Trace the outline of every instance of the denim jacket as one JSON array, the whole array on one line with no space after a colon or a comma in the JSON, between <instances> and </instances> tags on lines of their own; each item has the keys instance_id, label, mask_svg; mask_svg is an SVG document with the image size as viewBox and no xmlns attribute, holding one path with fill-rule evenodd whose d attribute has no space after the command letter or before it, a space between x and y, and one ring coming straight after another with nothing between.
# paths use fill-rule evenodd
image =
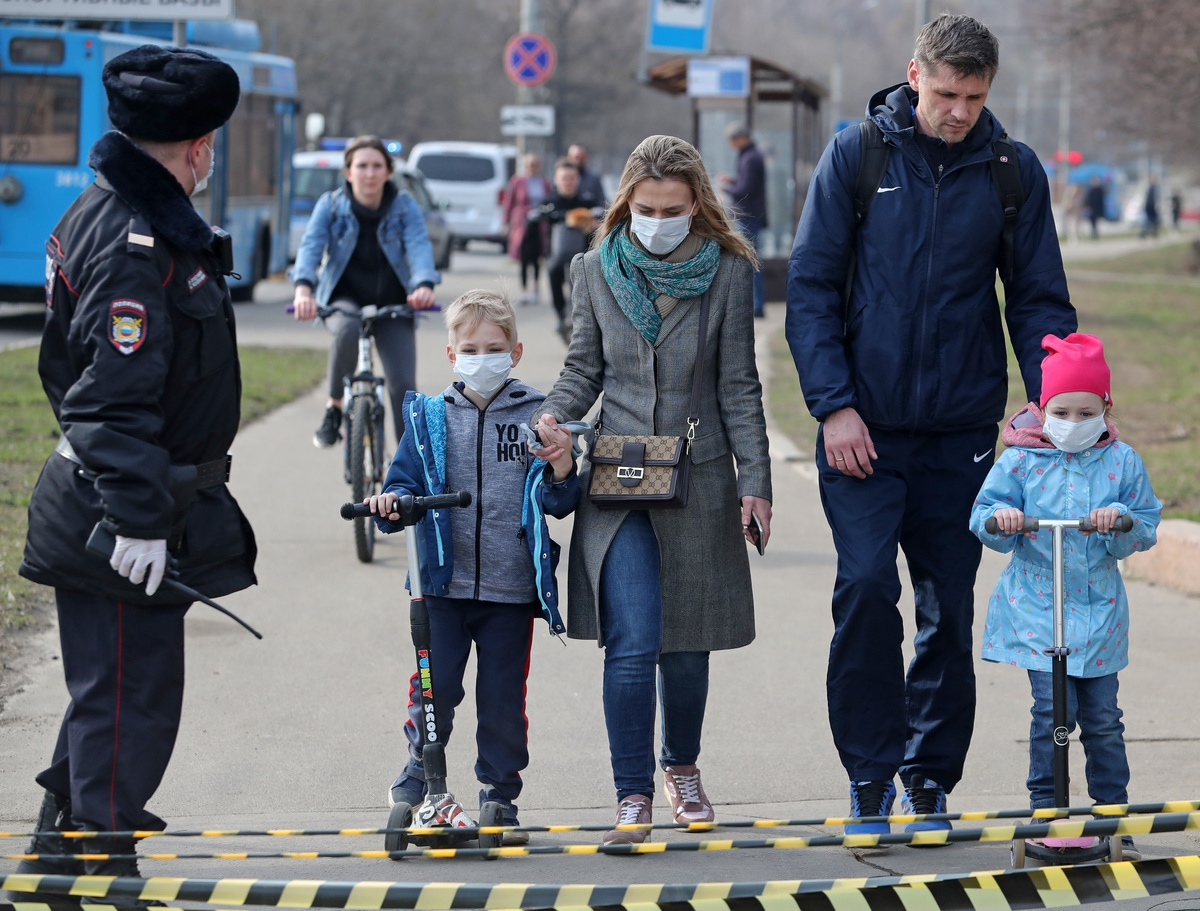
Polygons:
<instances>
[{"instance_id":1,"label":"denim jacket","mask_svg":"<svg viewBox=\"0 0 1200 911\"><path fill-rule=\"evenodd\" d=\"M302 240L291 275L293 282L306 281L316 289L317 304L327 306L353 252L358 238L359 223L352 210L349 192L343 187L325 193L318 199ZM380 247L405 290L410 292L423 282L440 284L441 276L434 266L432 249L420 207L409 193L401 190L395 197L386 215L380 220L378 232Z\"/></svg>"}]
</instances>

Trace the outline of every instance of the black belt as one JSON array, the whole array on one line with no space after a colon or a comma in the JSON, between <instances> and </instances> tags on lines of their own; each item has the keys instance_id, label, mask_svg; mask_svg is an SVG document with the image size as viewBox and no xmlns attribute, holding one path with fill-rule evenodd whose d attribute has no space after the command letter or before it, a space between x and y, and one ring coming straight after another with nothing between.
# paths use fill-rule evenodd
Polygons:
<instances>
[{"instance_id":1,"label":"black belt","mask_svg":"<svg viewBox=\"0 0 1200 911\"><path fill-rule=\"evenodd\" d=\"M195 490L220 486L228 482L231 470L232 455L228 453L221 458L200 464L173 464L169 466L168 481L170 489L174 492L184 489ZM55 451L65 458L80 466L87 477L94 477L74 451L65 435L60 435Z\"/></svg>"}]
</instances>

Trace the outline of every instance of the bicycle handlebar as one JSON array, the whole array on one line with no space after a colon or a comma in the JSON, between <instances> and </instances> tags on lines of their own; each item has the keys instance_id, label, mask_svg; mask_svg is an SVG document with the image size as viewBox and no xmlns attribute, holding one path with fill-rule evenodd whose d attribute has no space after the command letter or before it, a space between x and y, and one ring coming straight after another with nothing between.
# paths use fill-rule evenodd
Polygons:
<instances>
[{"instance_id":1,"label":"bicycle handlebar","mask_svg":"<svg viewBox=\"0 0 1200 911\"><path fill-rule=\"evenodd\" d=\"M442 308L439 304L435 303L430 307L422 309L413 308L409 303L387 305L377 308L374 314L368 317L377 319L382 316L413 316L420 313L440 312ZM316 317L323 320L339 312L354 316L362 316L362 313L356 313L334 305L328 306L317 306ZM286 312L292 315L295 311L294 303L286 306Z\"/></svg>"},{"instance_id":2,"label":"bicycle handlebar","mask_svg":"<svg viewBox=\"0 0 1200 911\"><path fill-rule=\"evenodd\" d=\"M1098 531L1086 516L1076 519L1042 519L1038 517L1026 516L1020 534L1039 531L1043 525L1049 527L1055 525L1087 532L1093 532ZM1127 514L1119 517L1114 524L1113 531L1128 532L1133 528L1133 517ZM994 516L987 519L984 526L986 532L990 534L997 534L1000 528Z\"/></svg>"},{"instance_id":3,"label":"bicycle handlebar","mask_svg":"<svg viewBox=\"0 0 1200 911\"><path fill-rule=\"evenodd\" d=\"M405 495L398 498L395 511L401 514L423 512L436 508L451 507L467 507L472 503L471 493L464 491L430 496L419 496ZM370 506L360 503L344 503L340 510L341 517L347 520L370 517L377 514L371 512Z\"/></svg>"}]
</instances>

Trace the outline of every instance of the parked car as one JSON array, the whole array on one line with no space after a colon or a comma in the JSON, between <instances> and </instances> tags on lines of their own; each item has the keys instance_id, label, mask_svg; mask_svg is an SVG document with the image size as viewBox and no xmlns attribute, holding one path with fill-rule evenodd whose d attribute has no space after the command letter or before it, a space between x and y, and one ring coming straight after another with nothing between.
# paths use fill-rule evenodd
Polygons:
<instances>
[{"instance_id":1,"label":"parked car","mask_svg":"<svg viewBox=\"0 0 1200 911\"><path fill-rule=\"evenodd\" d=\"M424 176L433 195L445 205L444 211L455 246L461 248L470 240L483 240L498 243L503 250L506 243L503 211L508 184L516 169L516 146L475 142L423 142L413 146L408 155L409 164Z\"/></svg>"},{"instance_id":2,"label":"parked car","mask_svg":"<svg viewBox=\"0 0 1200 911\"><path fill-rule=\"evenodd\" d=\"M294 152L293 157L293 188L289 238L289 262L294 261L306 227L317 200L323 193L337 188L343 180L343 154L339 151L326 152ZM421 208L434 253L435 267L440 270L449 268L451 251L451 234L444 215L428 188L422 176L403 159L395 158L395 169L392 178L398 188L409 192Z\"/></svg>"}]
</instances>

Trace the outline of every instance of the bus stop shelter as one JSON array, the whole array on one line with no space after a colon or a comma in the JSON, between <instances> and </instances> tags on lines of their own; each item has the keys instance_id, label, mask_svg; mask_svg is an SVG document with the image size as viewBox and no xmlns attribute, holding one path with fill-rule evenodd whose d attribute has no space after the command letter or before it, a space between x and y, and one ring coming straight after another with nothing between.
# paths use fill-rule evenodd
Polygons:
<instances>
[{"instance_id":1,"label":"bus stop shelter","mask_svg":"<svg viewBox=\"0 0 1200 911\"><path fill-rule=\"evenodd\" d=\"M688 91L688 55L671 58L647 68L649 86L672 95L689 95L692 106L692 142L702 155L711 174L736 173L737 154L724 136L726 127L733 122L745 122L764 157L766 170L768 225L761 237L768 300L783 300L787 260L813 171L828 139L820 107L828 92L822 85L758 57L729 54L727 58L743 57L749 63L749 83L741 97L715 96Z\"/></svg>"}]
</instances>

